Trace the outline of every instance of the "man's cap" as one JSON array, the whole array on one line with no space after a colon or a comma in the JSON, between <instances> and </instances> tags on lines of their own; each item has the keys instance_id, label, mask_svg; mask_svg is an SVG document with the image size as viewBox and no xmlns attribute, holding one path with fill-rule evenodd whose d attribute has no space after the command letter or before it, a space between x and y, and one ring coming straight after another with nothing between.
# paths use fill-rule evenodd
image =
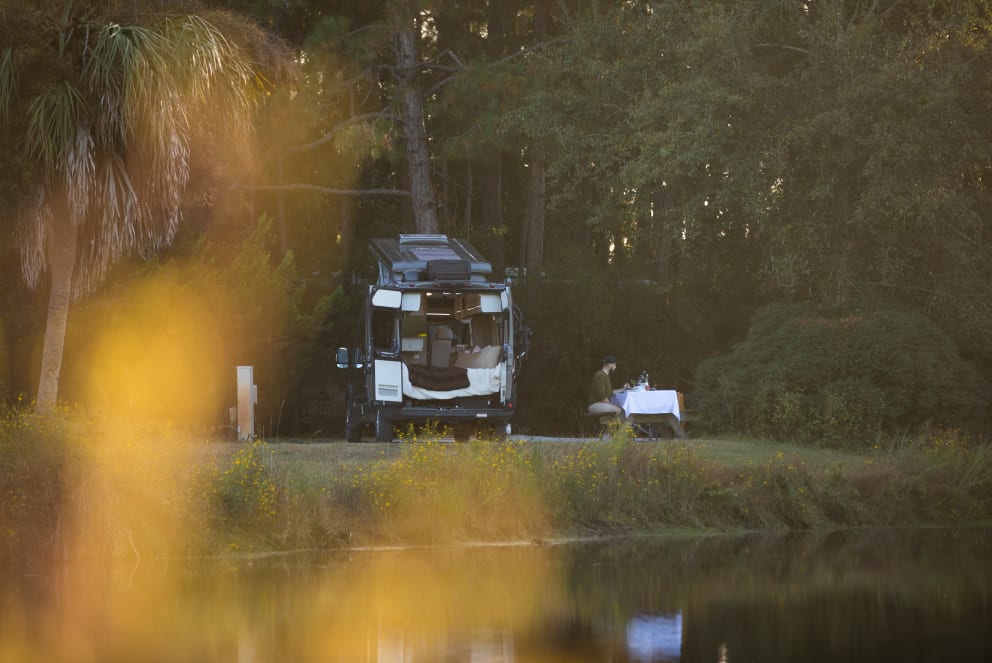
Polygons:
<instances>
[{"instance_id":1,"label":"man's cap","mask_svg":"<svg viewBox=\"0 0 992 663\"><path fill-rule=\"evenodd\" d=\"M607 355L603 357L603 362L604 366L606 364L617 363L617 358L613 355Z\"/></svg>"}]
</instances>

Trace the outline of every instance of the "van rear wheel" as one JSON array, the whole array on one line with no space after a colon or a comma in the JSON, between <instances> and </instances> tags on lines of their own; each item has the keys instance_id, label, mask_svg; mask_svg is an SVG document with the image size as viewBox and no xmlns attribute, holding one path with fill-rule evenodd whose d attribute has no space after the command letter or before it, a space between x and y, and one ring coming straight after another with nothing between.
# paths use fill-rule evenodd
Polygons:
<instances>
[{"instance_id":1,"label":"van rear wheel","mask_svg":"<svg viewBox=\"0 0 992 663\"><path fill-rule=\"evenodd\" d=\"M376 411L375 425L376 439L377 442L392 442L394 439L394 428L393 423L384 416L383 410L380 409Z\"/></svg>"},{"instance_id":2,"label":"van rear wheel","mask_svg":"<svg viewBox=\"0 0 992 663\"><path fill-rule=\"evenodd\" d=\"M345 420L345 440L350 443L360 442L362 438L362 434L364 426L364 421L361 415L361 407L357 397L354 393L355 389L350 383L347 388L347 394Z\"/></svg>"},{"instance_id":3,"label":"van rear wheel","mask_svg":"<svg viewBox=\"0 0 992 663\"><path fill-rule=\"evenodd\" d=\"M362 438L362 430L363 426L361 421L356 422L353 413L353 408L349 407L346 414L345 433L345 438L347 442L352 443L360 442Z\"/></svg>"}]
</instances>

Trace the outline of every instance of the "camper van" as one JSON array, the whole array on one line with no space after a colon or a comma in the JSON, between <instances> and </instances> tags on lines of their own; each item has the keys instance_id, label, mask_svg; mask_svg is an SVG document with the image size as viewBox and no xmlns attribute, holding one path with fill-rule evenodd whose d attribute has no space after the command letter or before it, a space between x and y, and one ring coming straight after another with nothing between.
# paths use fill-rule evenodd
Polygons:
<instances>
[{"instance_id":1,"label":"camper van","mask_svg":"<svg viewBox=\"0 0 992 663\"><path fill-rule=\"evenodd\" d=\"M460 433L483 425L498 432L508 431L516 403L516 385L529 337L519 309L513 305L509 283L494 276L492 267L469 242L440 235L415 234L370 241L370 249L378 264L378 279L365 292L359 337L354 347L337 349L337 366L350 371L346 409L346 440L359 442L367 425L374 427L376 442L393 441L397 425L433 420Z\"/></svg>"}]
</instances>

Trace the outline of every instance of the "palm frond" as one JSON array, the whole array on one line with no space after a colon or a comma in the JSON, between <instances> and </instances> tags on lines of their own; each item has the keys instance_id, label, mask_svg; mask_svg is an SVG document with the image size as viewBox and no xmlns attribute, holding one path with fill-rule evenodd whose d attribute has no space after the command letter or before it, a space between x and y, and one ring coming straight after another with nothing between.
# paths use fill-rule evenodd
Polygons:
<instances>
[{"instance_id":1,"label":"palm frond","mask_svg":"<svg viewBox=\"0 0 992 663\"><path fill-rule=\"evenodd\" d=\"M73 288L76 295L95 287L114 263L135 251L147 256L172 243L181 221L183 199L189 183L191 152L225 138L231 148L250 133L252 119L267 84L239 44L247 40L248 49L258 46L238 30L240 24L233 17L217 26L202 16L166 16L154 12L107 20L110 13L87 14L65 47L76 48L70 66L80 66L68 78L61 69L52 70L59 76L31 80L44 88L34 87L27 105L25 139L29 158L36 160L46 177L36 210L26 217L21 245L25 276L36 285L46 269L44 244L51 231L52 209L66 204L81 234ZM14 69L19 53L0 48L0 122L4 117L3 101L14 93ZM70 60L57 59L61 68ZM76 88L65 80L79 81ZM133 19L142 25L127 25Z\"/></svg>"},{"instance_id":2,"label":"palm frond","mask_svg":"<svg viewBox=\"0 0 992 663\"><path fill-rule=\"evenodd\" d=\"M199 16L186 16L180 21L167 21L164 32L173 47L174 61L191 97L197 101L205 100L213 87L221 80L228 82L241 89L255 81L254 73L245 55L237 45L229 40L211 23ZM248 101L247 94L238 94L240 103Z\"/></svg>"},{"instance_id":3,"label":"palm frond","mask_svg":"<svg viewBox=\"0 0 992 663\"><path fill-rule=\"evenodd\" d=\"M50 87L47 91L40 94L32 101L28 109L28 149L31 156L40 160L49 173L62 168L75 143L77 129L82 121L85 108L85 102L79 90L68 82L64 81Z\"/></svg>"},{"instance_id":4,"label":"palm frond","mask_svg":"<svg viewBox=\"0 0 992 663\"><path fill-rule=\"evenodd\" d=\"M123 145L126 135L125 99L124 94L127 81L131 80L131 74L139 67L146 45L155 39L154 31L138 26L124 26L110 22L98 32L95 42L84 65L82 78L91 98L99 101L99 108L95 114L100 142L106 141L112 145Z\"/></svg>"},{"instance_id":5,"label":"palm frond","mask_svg":"<svg viewBox=\"0 0 992 663\"><path fill-rule=\"evenodd\" d=\"M74 277L74 290L87 293L100 282L108 270L122 258L136 250L135 226L145 211L140 205L125 163L117 153L102 156L96 169L94 191L86 224L83 228L80 257Z\"/></svg>"},{"instance_id":6,"label":"palm frond","mask_svg":"<svg viewBox=\"0 0 992 663\"><path fill-rule=\"evenodd\" d=\"M16 226L16 234L17 244L21 259L22 274L28 286L33 289L38 287L47 268L47 257L46 248L51 233L54 219L52 209L49 204L50 196L44 185L38 185L34 204L25 209Z\"/></svg>"},{"instance_id":7,"label":"palm frond","mask_svg":"<svg viewBox=\"0 0 992 663\"><path fill-rule=\"evenodd\" d=\"M293 79L300 73L294 60L295 54L288 44L273 34L266 31L257 23L244 17L226 10L214 10L208 9L200 15L226 37L228 41L237 44L242 59L249 63L256 76L255 83L263 93L272 89L274 80L283 81Z\"/></svg>"},{"instance_id":8,"label":"palm frond","mask_svg":"<svg viewBox=\"0 0 992 663\"><path fill-rule=\"evenodd\" d=\"M66 195L70 219L74 225L79 226L84 222L90 203L90 193L94 178L95 167L94 158L94 141L88 126L84 124L79 124L76 129L75 138L70 147L65 159L63 167Z\"/></svg>"},{"instance_id":9,"label":"palm frond","mask_svg":"<svg viewBox=\"0 0 992 663\"><path fill-rule=\"evenodd\" d=\"M135 39L135 48L128 67L123 71L122 87L126 105L124 121L129 122L151 105L176 93L176 85L173 81L167 43L161 34L151 29L142 29L131 34Z\"/></svg>"},{"instance_id":10,"label":"palm frond","mask_svg":"<svg viewBox=\"0 0 992 663\"><path fill-rule=\"evenodd\" d=\"M232 45L214 26L202 18L195 16L185 16L180 21L170 20L165 23L165 34L174 48L175 64L187 74L187 82L191 84L194 90L198 89L203 90L199 86L209 86L218 72L222 71L230 58Z\"/></svg>"},{"instance_id":11,"label":"palm frond","mask_svg":"<svg viewBox=\"0 0 992 663\"><path fill-rule=\"evenodd\" d=\"M150 223L142 228L143 234L139 239L143 253L154 252L171 243L174 238L181 220L182 197L189 181L189 164L190 146L188 134L182 131L174 131L164 137L165 143L159 153L160 167L156 169L154 185L159 193L156 200L157 209Z\"/></svg>"},{"instance_id":12,"label":"palm frond","mask_svg":"<svg viewBox=\"0 0 992 663\"><path fill-rule=\"evenodd\" d=\"M0 55L0 126L6 126L10 113L10 109L17 92L17 81L14 70L13 63L13 48L7 47Z\"/></svg>"}]
</instances>

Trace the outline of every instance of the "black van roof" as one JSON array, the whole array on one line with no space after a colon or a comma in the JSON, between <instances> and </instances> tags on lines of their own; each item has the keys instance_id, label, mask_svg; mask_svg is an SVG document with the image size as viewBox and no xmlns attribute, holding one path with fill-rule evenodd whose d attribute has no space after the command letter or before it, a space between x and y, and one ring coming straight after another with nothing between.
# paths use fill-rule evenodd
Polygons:
<instances>
[{"instance_id":1,"label":"black van roof","mask_svg":"<svg viewBox=\"0 0 992 663\"><path fill-rule=\"evenodd\" d=\"M447 281L467 281L490 282L493 271L491 265L472 244L465 240L450 238L442 234L402 234L395 238L372 239L368 246L379 264L379 284L406 282Z\"/></svg>"}]
</instances>

